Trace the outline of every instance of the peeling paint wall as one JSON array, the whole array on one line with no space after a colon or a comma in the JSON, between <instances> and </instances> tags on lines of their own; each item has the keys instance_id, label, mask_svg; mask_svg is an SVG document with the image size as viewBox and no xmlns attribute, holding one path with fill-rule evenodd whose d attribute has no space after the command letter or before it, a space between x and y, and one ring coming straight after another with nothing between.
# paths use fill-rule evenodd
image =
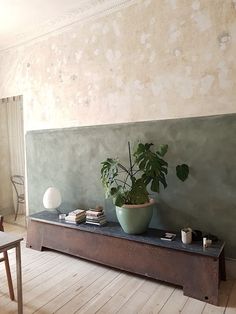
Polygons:
<instances>
[{"instance_id":1,"label":"peeling paint wall","mask_svg":"<svg viewBox=\"0 0 236 314\"><path fill-rule=\"evenodd\" d=\"M140 0L126 8L118 10L108 15L76 24L58 33L53 34L42 40L0 53L0 98L24 94L25 130L138 121L219 114L236 112L236 5L234 0Z\"/></svg>"}]
</instances>

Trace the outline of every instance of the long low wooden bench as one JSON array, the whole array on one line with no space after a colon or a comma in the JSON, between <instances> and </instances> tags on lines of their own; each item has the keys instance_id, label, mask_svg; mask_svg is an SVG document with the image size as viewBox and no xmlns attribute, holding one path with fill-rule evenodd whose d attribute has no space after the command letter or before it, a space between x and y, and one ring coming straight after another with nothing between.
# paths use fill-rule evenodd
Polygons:
<instances>
[{"instance_id":1,"label":"long low wooden bench","mask_svg":"<svg viewBox=\"0 0 236 314\"><path fill-rule=\"evenodd\" d=\"M109 222L106 226L100 227L87 224L74 225L58 219L58 214L53 212L43 211L29 216L27 236L27 247L37 250L43 250L43 248L48 248L66 253L82 258L126 271L134 273L181 286L185 295L217 305L220 280L225 280L224 241L219 241L208 248L203 248L202 243L198 242L188 245L183 244L177 235L174 241L164 241L159 238L163 235L163 231L155 229L149 229L145 234L139 235L129 235L123 232L120 226L116 223Z\"/></svg>"}]
</instances>

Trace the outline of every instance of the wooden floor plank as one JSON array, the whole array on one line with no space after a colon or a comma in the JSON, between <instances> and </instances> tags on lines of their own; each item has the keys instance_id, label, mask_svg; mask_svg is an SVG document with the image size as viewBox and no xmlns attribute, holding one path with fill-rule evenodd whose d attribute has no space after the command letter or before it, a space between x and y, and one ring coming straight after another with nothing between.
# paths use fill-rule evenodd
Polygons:
<instances>
[{"instance_id":1,"label":"wooden floor plank","mask_svg":"<svg viewBox=\"0 0 236 314\"><path fill-rule=\"evenodd\" d=\"M183 314L201 314L206 304L207 303L202 302L202 301L191 298L189 298L184 306L182 311L180 312Z\"/></svg>"},{"instance_id":2,"label":"wooden floor plank","mask_svg":"<svg viewBox=\"0 0 236 314\"><path fill-rule=\"evenodd\" d=\"M148 301L146 302L144 306L140 309L139 314L153 313L157 313L159 312L170 297L172 293L173 293L175 289L173 286L166 284L158 282L157 287L155 291Z\"/></svg>"},{"instance_id":3,"label":"wooden floor plank","mask_svg":"<svg viewBox=\"0 0 236 314\"><path fill-rule=\"evenodd\" d=\"M176 288L173 293L167 301L159 312L161 314L179 314L182 310L184 307L184 306L188 299L188 297L183 295L183 290L180 288Z\"/></svg>"},{"instance_id":4,"label":"wooden floor plank","mask_svg":"<svg viewBox=\"0 0 236 314\"><path fill-rule=\"evenodd\" d=\"M117 313L119 310L139 288L143 283L144 279L137 277L133 276L129 281L103 306L95 313L103 314L112 313Z\"/></svg>"},{"instance_id":5,"label":"wooden floor plank","mask_svg":"<svg viewBox=\"0 0 236 314\"><path fill-rule=\"evenodd\" d=\"M85 314L95 313L97 311L115 295L130 279L129 275L125 273L121 273L120 275L116 277L113 281L102 290L101 289L97 295L96 295L89 301L79 309L76 313Z\"/></svg>"},{"instance_id":6,"label":"wooden floor plank","mask_svg":"<svg viewBox=\"0 0 236 314\"><path fill-rule=\"evenodd\" d=\"M60 255L56 257L55 257L51 263L46 263L45 268L38 272L37 269L33 273L28 273L23 283L24 285L24 292L25 292L29 291L38 286L45 283L45 282L54 277L55 277L56 280L62 276L67 273L66 267L71 267L70 271L72 272L76 267L77 272L84 265L78 260L74 260L69 257L63 256L64 255Z\"/></svg>"},{"instance_id":7,"label":"wooden floor plank","mask_svg":"<svg viewBox=\"0 0 236 314\"><path fill-rule=\"evenodd\" d=\"M99 290L101 290L105 287L112 281L120 274L119 271L116 271L112 269L108 269L106 272L93 283L91 285L71 299L69 303L67 303L62 307L54 313L62 314L69 313L74 313L77 311L84 305L92 298L96 295L98 294Z\"/></svg>"},{"instance_id":8,"label":"wooden floor plank","mask_svg":"<svg viewBox=\"0 0 236 314\"><path fill-rule=\"evenodd\" d=\"M126 303L121 307L117 313L122 314L131 313L129 314L138 313L140 310L149 299L156 289L157 287L157 283L153 281L146 279L143 283L136 292L136 293L132 295Z\"/></svg>"},{"instance_id":9,"label":"wooden floor plank","mask_svg":"<svg viewBox=\"0 0 236 314\"><path fill-rule=\"evenodd\" d=\"M47 303L45 302L44 306L43 306L36 311L36 313L46 314L47 313L52 313L57 310L58 310L63 307L66 303L68 303L81 292L83 291L92 284L108 270L104 267L98 266L93 267L95 268L93 269L90 268L88 275L78 280L77 281L74 285L71 285L64 290L63 294L60 294L54 298L53 298Z\"/></svg>"},{"instance_id":10,"label":"wooden floor plank","mask_svg":"<svg viewBox=\"0 0 236 314\"><path fill-rule=\"evenodd\" d=\"M236 314L236 282L234 282L233 287L230 294L227 306L225 312L225 314Z\"/></svg>"},{"instance_id":11,"label":"wooden floor plank","mask_svg":"<svg viewBox=\"0 0 236 314\"><path fill-rule=\"evenodd\" d=\"M50 275L46 269L45 273L37 277L36 280L31 280L29 289L25 289L24 282L23 287L24 294L23 292L24 306L24 313L31 312L36 310L34 303L39 298L42 293L48 294L50 295L53 290L54 286L60 282L61 285L64 285L64 281L69 277L71 280L71 273L77 270L78 272L78 266L75 262L75 258L69 257L68 258L63 265L61 264L51 270ZM4 312L7 314L11 314L15 313L15 307L13 303L9 303L6 311ZM68 267L70 269L69 276L66 270ZM44 276L46 272L47 274ZM44 277L42 281L43 275ZM66 256L61 256L64 257Z\"/></svg>"},{"instance_id":12,"label":"wooden floor plank","mask_svg":"<svg viewBox=\"0 0 236 314\"><path fill-rule=\"evenodd\" d=\"M46 304L50 302L53 298L54 299L62 294L65 290L69 288L79 281L79 279L86 277L91 270L91 265L87 266L87 268L84 264L83 267L79 267L75 264L72 270L71 268L70 270L66 276L66 277L62 278L62 280L57 283L53 284L53 289L47 290L41 290L41 293L34 298L30 298L29 303L25 302L26 307L25 314L32 313L32 311L36 312Z\"/></svg>"},{"instance_id":13,"label":"wooden floor plank","mask_svg":"<svg viewBox=\"0 0 236 314\"><path fill-rule=\"evenodd\" d=\"M27 287L26 283L33 280L38 276L43 279L43 278L42 274L46 272L45 271L49 272L51 268L54 268L59 263L64 260L63 256L57 255L59 254L56 254L52 255L45 255L39 260L34 260L30 263L28 263L25 266L23 262L22 265L22 279L24 287L24 291L26 291ZM5 292L8 290L7 283L6 281L5 285L2 285L1 288L2 291ZM13 282L16 282L16 273L15 271L10 273L12 273L12 278ZM11 269L12 271L12 266Z\"/></svg>"}]
</instances>

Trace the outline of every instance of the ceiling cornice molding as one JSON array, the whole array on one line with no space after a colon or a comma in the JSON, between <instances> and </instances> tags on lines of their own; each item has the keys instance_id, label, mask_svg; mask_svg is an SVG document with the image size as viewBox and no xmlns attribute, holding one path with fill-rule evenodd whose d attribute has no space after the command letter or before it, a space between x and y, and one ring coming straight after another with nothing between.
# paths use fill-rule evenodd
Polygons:
<instances>
[{"instance_id":1,"label":"ceiling cornice molding","mask_svg":"<svg viewBox=\"0 0 236 314\"><path fill-rule=\"evenodd\" d=\"M14 38L14 43L12 38L10 38L4 42L0 48L0 52L6 51L10 49L42 40L50 36L55 33L60 33L70 27L78 23L92 19L95 19L109 14L122 8L127 7L141 0L85 0L83 4L80 3L80 7L67 12L53 19L50 19L43 23L34 27L32 27L26 32L17 34Z\"/></svg>"}]
</instances>

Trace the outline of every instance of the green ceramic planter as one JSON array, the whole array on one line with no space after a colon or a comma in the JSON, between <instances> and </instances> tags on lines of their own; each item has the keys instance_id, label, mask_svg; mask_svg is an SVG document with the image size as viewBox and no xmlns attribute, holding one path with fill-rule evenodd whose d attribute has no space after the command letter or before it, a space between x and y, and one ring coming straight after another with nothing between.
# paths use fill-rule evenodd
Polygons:
<instances>
[{"instance_id":1,"label":"green ceramic planter","mask_svg":"<svg viewBox=\"0 0 236 314\"><path fill-rule=\"evenodd\" d=\"M117 207L116 205L116 212L117 218L121 226L124 231L125 232L129 234L139 234L144 233L147 229L152 217L153 211L153 207L154 201L152 200L151 199L149 203L147 203L139 205L124 205L121 207Z\"/></svg>"}]
</instances>

